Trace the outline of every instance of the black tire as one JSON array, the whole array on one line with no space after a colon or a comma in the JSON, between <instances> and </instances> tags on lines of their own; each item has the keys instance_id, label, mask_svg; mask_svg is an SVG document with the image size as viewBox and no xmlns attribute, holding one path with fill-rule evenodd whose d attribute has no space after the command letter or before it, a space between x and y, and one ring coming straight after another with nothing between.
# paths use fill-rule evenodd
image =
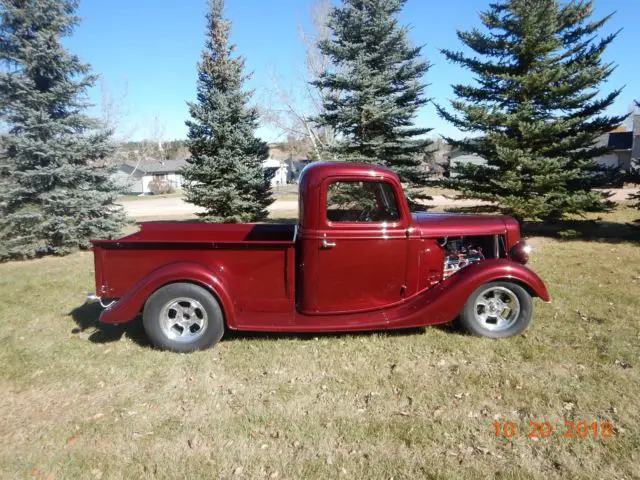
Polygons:
<instances>
[{"instance_id":1,"label":"black tire","mask_svg":"<svg viewBox=\"0 0 640 480\"><path fill-rule=\"evenodd\" d=\"M161 349L185 353L212 347L220 340L224 332L224 316L221 308L216 298L207 290L197 285L189 283L172 283L157 290L147 299L143 312L143 324L146 332L152 343L157 347Z\"/></svg>"},{"instance_id":2,"label":"black tire","mask_svg":"<svg viewBox=\"0 0 640 480\"><path fill-rule=\"evenodd\" d=\"M530 322L533 310L532 299L528 291L516 283L505 281L497 281L484 284L473 292L467 301L458 319L460 324L465 330L474 335L497 339L518 335L526 329ZM498 328L498 318L487 314L488 320L482 321L482 315L487 312L482 305L475 304L481 295L486 300L485 294L489 295L496 294L505 296L501 297L511 300L507 291L514 295L519 305L519 313L508 320L506 324L502 329ZM495 318L496 326L491 325Z\"/></svg>"}]
</instances>

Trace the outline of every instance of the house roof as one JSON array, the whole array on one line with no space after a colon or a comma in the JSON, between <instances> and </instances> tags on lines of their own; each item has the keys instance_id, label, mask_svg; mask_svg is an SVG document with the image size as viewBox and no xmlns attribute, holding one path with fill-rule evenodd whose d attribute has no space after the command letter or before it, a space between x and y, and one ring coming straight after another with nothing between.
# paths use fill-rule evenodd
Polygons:
<instances>
[{"instance_id":1,"label":"house roof","mask_svg":"<svg viewBox=\"0 0 640 480\"><path fill-rule=\"evenodd\" d=\"M451 158L451 164L466 164L468 163L478 165L483 165L487 163L486 159L476 154L461 154Z\"/></svg>"},{"instance_id":2,"label":"house roof","mask_svg":"<svg viewBox=\"0 0 640 480\"><path fill-rule=\"evenodd\" d=\"M137 171L148 174L174 173L180 171L185 164L186 166L186 160L160 160L138 166ZM122 165L128 170L132 170L136 166L129 164Z\"/></svg>"},{"instance_id":3,"label":"house roof","mask_svg":"<svg viewBox=\"0 0 640 480\"><path fill-rule=\"evenodd\" d=\"M262 166L264 168L280 168L281 164L282 166L283 164L279 159L275 159L275 158L270 157L264 160L263 159Z\"/></svg>"},{"instance_id":4,"label":"house roof","mask_svg":"<svg viewBox=\"0 0 640 480\"><path fill-rule=\"evenodd\" d=\"M613 132L609 134L608 147L615 150L631 150L633 145L633 132Z\"/></svg>"}]
</instances>

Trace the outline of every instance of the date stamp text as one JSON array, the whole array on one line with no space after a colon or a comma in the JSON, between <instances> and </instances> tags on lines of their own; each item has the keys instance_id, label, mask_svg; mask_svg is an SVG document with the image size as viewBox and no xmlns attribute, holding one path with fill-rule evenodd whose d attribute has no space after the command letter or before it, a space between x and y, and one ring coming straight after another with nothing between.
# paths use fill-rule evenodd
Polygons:
<instances>
[{"instance_id":1,"label":"date stamp text","mask_svg":"<svg viewBox=\"0 0 640 480\"><path fill-rule=\"evenodd\" d=\"M534 440L555 438L574 439L609 440L615 436L615 432L613 424L608 421L599 422L595 421L591 422L583 421L567 421L562 425L555 425L548 421L542 421L540 422L531 420L528 427L524 432L515 422L510 421L498 422L493 422L495 437L499 439L510 440L525 433L527 438Z\"/></svg>"}]
</instances>

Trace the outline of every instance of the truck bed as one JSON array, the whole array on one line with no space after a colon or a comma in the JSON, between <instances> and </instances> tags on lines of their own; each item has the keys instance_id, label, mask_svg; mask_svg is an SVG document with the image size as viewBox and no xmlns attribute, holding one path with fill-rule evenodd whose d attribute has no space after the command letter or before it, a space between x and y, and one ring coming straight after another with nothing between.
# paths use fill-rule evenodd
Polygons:
<instances>
[{"instance_id":1,"label":"truck bed","mask_svg":"<svg viewBox=\"0 0 640 480\"><path fill-rule=\"evenodd\" d=\"M155 271L170 264L187 263L203 266L214 275L224 280L236 305L237 321L242 324L242 313L265 312L265 321L268 321L268 312L290 312L293 316L294 306L294 279L296 226L283 224L214 224L174 222L144 223L139 231L119 239L93 241L94 249L97 294L103 298L120 298Z\"/></svg>"},{"instance_id":2,"label":"truck bed","mask_svg":"<svg viewBox=\"0 0 640 480\"><path fill-rule=\"evenodd\" d=\"M191 243L242 244L251 245L264 244L293 244L296 226L287 224L212 224L193 222L150 222L142 224L140 230L132 234L113 241L104 240L94 241L94 245L99 245L109 249L109 245L122 244L157 243L173 244L178 243Z\"/></svg>"}]
</instances>

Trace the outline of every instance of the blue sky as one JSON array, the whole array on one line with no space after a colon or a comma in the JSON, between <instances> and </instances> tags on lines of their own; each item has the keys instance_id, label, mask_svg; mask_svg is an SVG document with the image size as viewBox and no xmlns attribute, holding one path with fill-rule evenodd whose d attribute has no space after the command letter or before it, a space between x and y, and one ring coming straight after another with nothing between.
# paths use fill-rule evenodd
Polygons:
<instances>
[{"instance_id":1,"label":"blue sky","mask_svg":"<svg viewBox=\"0 0 640 480\"><path fill-rule=\"evenodd\" d=\"M204 40L206 0L82 0L78 12L83 20L72 37L64 41L70 50L91 64L116 100L126 93L122 106L121 134L137 139L149 136L150 128L157 116L167 139L184 138L186 133L184 122L188 115L185 101L195 99L196 66ZM304 52L298 36L298 27L308 28L312 0L227 0L227 15L233 23L232 41L237 45L237 51L246 58L248 70L254 72L248 87L256 90L256 102L264 99L275 75L293 88L301 75ZM454 1L408 0L400 21L411 26L411 40L418 45L424 45L423 54L433 65L426 77L428 96L442 104L452 97L450 83L469 81L469 75L459 67L449 64L439 52L441 48L460 49L455 29L467 30L478 24L478 13L486 8L490 0L458 0ZM624 29L605 55L605 59L619 65L604 89L608 90L627 85L610 113L626 112L634 98L640 98L637 21L640 17L640 0L596 0L596 17L617 12L602 33ZM421 110L416 121L418 125L433 128L436 134L456 135L455 130L437 116L432 105ZM258 133L268 141L279 139L274 128L263 126ZM90 94L92 102L101 103L101 89L95 88Z\"/></svg>"}]
</instances>

